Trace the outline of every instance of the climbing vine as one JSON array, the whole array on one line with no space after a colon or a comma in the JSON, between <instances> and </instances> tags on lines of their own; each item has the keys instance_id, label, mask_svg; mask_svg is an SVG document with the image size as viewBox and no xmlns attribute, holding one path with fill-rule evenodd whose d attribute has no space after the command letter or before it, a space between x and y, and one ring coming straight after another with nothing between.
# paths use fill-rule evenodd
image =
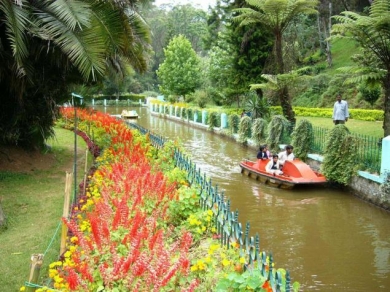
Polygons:
<instances>
[{"instance_id":1,"label":"climbing vine","mask_svg":"<svg viewBox=\"0 0 390 292\"><path fill-rule=\"evenodd\" d=\"M295 157L297 157L303 160L305 160L313 144L314 140L314 136L313 127L311 123L306 119L303 119L299 121L292 134L292 142L291 142L294 147L294 151Z\"/></svg>"},{"instance_id":2,"label":"climbing vine","mask_svg":"<svg viewBox=\"0 0 390 292\"><path fill-rule=\"evenodd\" d=\"M239 125L238 133L238 137L237 141L240 143L244 143L245 144L247 143L247 139L251 137L251 118L247 116L245 116L241 118Z\"/></svg>"},{"instance_id":3,"label":"climbing vine","mask_svg":"<svg viewBox=\"0 0 390 292\"><path fill-rule=\"evenodd\" d=\"M267 122L266 120L261 118L258 118L254 120L252 126L252 138L255 144L258 146L263 142L266 140L267 132Z\"/></svg>"},{"instance_id":4,"label":"climbing vine","mask_svg":"<svg viewBox=\"0 0 390 292\"><path fill-rule=\"evenodd\" d=\"M337 182L346 186L356 172L358 167L357 160L358 139L350 135L349 130L343 125L336 125L329 133L327 137L324 155L325 157L322 166L322 172L329 181Z\"/></svg>"},{"instance_id":5,"label":"climbing vine","mask_svg":"<svg viewBox=\"0 0 390 292\"><path fill-rule=\"evenodd\" d=\"M267 143L271 152L276 154L279 150L279 144L285 143L289 142L288 141L289 136L288 135L290 127L290 123L289 122L284 116L280 115L276 115L272 117L271 121L268 126L268 134Z\"/></svg>"}]
</instances>

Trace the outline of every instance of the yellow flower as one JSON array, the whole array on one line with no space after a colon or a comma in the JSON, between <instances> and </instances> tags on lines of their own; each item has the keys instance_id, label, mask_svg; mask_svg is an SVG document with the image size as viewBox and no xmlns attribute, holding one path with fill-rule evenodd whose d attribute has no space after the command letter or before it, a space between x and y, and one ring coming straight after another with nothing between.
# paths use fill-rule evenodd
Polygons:
<instances>
[{"instance_id":1,"label":"yellow flower","mask_svg":"<svg viewBox=\"0 0 390 292\"><path fill-rule=\"evenodd\" d=\"M206 257L205 260L206 263L210 263L211 262L211 258L210 257Z\"/></svg>"},{"instance_id":2,"label":"yellow flower","mask_svg":"<svg viewBox=\"0 0 390 292\"><path fill-rule=\"evenodd\" d=\"M24 287L23 285L20 289L20 291L25 291L26 289L25 285Z\"/></svg>"},{"instance_id":3,"label":"yellow flower","mask_svg":"<svg viewBox=\"0 0 390 292\"><path fill-rule=\"evenodd\" d=\"M230 265L230 261L225 258L225 259L222 260L222 265L226 267L226 266Z\"/></svg>"},{"instance_id":4,"label":"yellow flower","mask_svg":"<svg viewBox=\"0 0 390 292\"><path fill-rule=\"evenodd\" d=\"M246 262L245 258L241 257L240 257L239 261L241 264L245 264Z\"/></svg>"},{"instance_id":5,"label":"yellow flower","mask_svg":"<svg viewBox=\"0 0 390 292\"><path fill-rule=\"evenodd\" d=\"M207 213L210 217L211 216L213 215L213 211L212 210L208 210Z\"/></svg>"},{"instance_id":6,"label":"yellow flower","mask_svg":"<svg viewBox=\"0 0 390 292\"><path fill-rule=\"evenodd\" d=\"M204 270L206 266L205 265L203 261L201 260L200 259L197 263L198 269L200 270Z\"/></svg>"},{"instance_id":7,"label":"yellow flower","mask_svg":"<svg viewBox=\"0 0 390 292\"><path fill-rule=\"evenodd\" d=\"M197 265L193 265L192 267L191 265L191 271L197 271L198 269Z\"/></svg>"},{"instance_id":8,"label":"yellow flower","mask_svg":"<svg viewBox=\"0 0 390 292\"><path fill-rule=\"evenodd\" d=\"M74 237L71 237L70 241L73 243L74 243L78 242L78 238L76 236L72 236Z\"/></svg>"}]
</instances>

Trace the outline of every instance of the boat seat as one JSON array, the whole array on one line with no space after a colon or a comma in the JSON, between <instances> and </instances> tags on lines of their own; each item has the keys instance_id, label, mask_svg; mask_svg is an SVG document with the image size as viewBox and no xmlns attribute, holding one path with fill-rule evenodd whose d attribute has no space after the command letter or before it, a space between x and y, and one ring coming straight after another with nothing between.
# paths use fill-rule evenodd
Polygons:
<instances>
[{"instance_id":1,"label":"boat seat","mask_svg":"<svg viewBox=\"0 0 390 292\"><path fill-rule=\"evenodd\" d=\"M271 159L257 159L257 160L253 166L253 168L258 169L262 171L265 171L265 168L267 164L270 160Z\"/></svg>"}]
</instances>

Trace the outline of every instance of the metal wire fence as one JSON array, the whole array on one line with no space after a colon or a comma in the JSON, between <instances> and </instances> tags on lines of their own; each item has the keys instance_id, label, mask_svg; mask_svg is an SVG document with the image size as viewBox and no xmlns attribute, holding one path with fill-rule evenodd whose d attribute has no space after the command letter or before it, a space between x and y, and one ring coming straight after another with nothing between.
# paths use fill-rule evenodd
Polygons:
<instances>
[{"instance_id":1,"label":"metal wire fence","mask_svg":"<svg viewBox=\"0 0 390 292\"><path fill-rule=\"evenodd\" d=\"M366 170L379 173L381 166L381 156L382 152L381 145L381 140L371 136L364 135L353 133L350 134L357 139L358 143L358 161L355 162L360 165L360 170ZM327 139L328 131L330 130L318 127L313 127L314 137L314 142L311 150L313 153L324 154Z\"/></svg>"}]
</instances>

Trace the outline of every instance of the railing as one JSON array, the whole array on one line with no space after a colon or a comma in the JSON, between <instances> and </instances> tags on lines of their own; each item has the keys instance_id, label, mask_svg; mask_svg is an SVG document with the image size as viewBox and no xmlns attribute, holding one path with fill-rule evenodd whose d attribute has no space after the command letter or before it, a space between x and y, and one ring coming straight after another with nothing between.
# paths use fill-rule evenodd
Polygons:
<instances>
[{"instance_id":1,"label":"railing","mask_svg":"<svg viewBox=\"0 0 390 292\"><path fill-rule=\"evenodd\" d=\"M272 254L267 255L267 252L260 252L260 239L258 233L254 237L249 235L250 225L248 221L244 231L242 225L238 220L238 209L234 212L230 210L230 200L226 200L224 194L218 191L218 186L213 187L211 179L207 180L206 175L201 173L201 169L197 169L196 164L192 163L190 159L182 154L179 150L175 149L174 158L177 167L187 172L187 178L191 185L194 184L200 186L200 204L203 210L211 210L214 214L215 221L214 221L218 234L221 235L220 240L221 245L231 248L237 244L239 249L240 255L248 259L245 268L258 269L263 277L267 278L275 292L282 291L291 292L291 281L289 272L287 271L285 277L285 285L283 285L283 274L279 271L273 271L273 258ZM166 140L161 137L154 134L150 131L134 123L127 123L129 126L138 130L143 134L148 134L153 146L162 147Z\"/></svg>"},{"instance_id":2,"label":"railing","mask_svg":"<svg viewBox=\"0 0 390 292\"><path fill-rule=\"evenodd\" d=\"M357 164L362 164L362 170L369 170L375 172L380 173L381 163L381 141L376 138L369 136L358 134L352 133L350 134L358 140L358 159ZM329 130L323 128L317 127L313 127L314 137L314 141L313 146L311 150L315 153L323 154L325 150L325 147Z\"/></svg>"},{"instance_id":3,"label":"railing","mask_svg":"<svg viewBox=\"0 0 390 292\"><path fill-rule=\"evenodd\" d=\"M144 135L148 134L152 144L154 147L159 148L163 147L165 142L166 142L166 139L161 136L155 135L157 134L152 134L150 130L144 128L135 123L129 122L127 120L126 124L132 128L136 129L142 133Z\"/></svg>"}]
</instances>

